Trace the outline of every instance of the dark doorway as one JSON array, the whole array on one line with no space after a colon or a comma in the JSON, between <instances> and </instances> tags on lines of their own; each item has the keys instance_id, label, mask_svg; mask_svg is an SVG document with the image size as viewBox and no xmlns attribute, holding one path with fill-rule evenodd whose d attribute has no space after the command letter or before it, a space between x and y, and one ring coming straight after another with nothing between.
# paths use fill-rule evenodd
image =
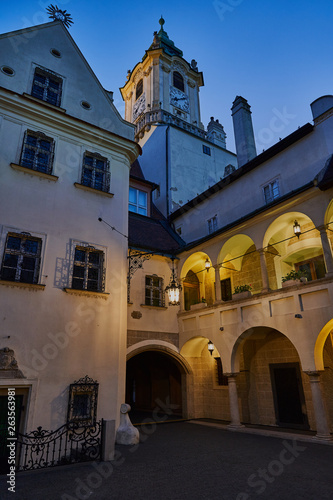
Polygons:
<instances>
[{"instance_id":1,"label":"dark doorway","mask_svg":"<svg viewBox=\"0 0 333 500\"><path fill-rule=\"evenodd\" d=\"M1 389L0 392L0 474L7 474L9 470L8 457L8 452L9 448L7 446L9 442L7 439L9 437L8 428L9 424L8 419L9 414L7 389ZM28 391L23 389L15 389L15 428L16 432L22 432L23 430L24 413Z\"/></svg>"},{"instance_id":2,"label":"dark doorway","mask_svg":"<svg viewBox=\"0 0 333 500\"><path fill-rule=\"evenodd\" d=\"M220 281L221 285L221 297L223 301L227 301L232 299L232 295L231 280L230 278L227 278Z\"/></svg>"},{"instance_id":3,"label":"dark doorway","mask_svg":"<svg viewBox=\"0 0 333 500\"><path fill-rule=\"evenodd\" d=\"M274 401L276 420L277 425L284 427L304 429L309 429L305 406L305 401L301 378L300 368L298 363L286 363L282 364L270 364L270 370Z\"/></svg>"},{"instance_id":4,"label":"dark doorway","mask_svg":"<svg viewBox=\"0 0 333 500\"><path fill-rule=\"evenodd\" d=\"M182 417L182 409L181 372L176 362L169 356L159 352L153 351L148 351L137 355L130 359L127 363L126 388L126 402L131 405L132 410L131 415L131 420L137 423L144 414L151 415L154 410L158 409L160 415L163 410L170 419L173 416Z\"/></svg>"},{"instance_id":5,"label":"dark doorway","mask_svg":"<svg viewBox=\"0 0 333 500\"><path fill-rule=\"evenodd\" d=\"M184 293L185 310L190 310L190 306L196 304L200 302L200 284L198 279L195 273L190 270L187 274L185 280L183 281Z\"/></svg>"}]
</instances>

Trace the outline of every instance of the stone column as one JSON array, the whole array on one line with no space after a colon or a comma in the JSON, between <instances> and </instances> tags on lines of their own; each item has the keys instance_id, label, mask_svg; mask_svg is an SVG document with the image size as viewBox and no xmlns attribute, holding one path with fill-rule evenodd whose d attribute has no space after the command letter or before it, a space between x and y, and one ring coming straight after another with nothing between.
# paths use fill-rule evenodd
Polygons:
<instances>
[{"instance_id":1,"label":"stone column","mask_svg":"<svg viewBox=\"0 0 333 500\"><path fill-rule=\"evenodd\" d=\"M221 294L220 275L220 266L218 263L215 267L214 265L215 271L215 301L221 301L222 299Z\"/></svg>"},{"instance_id":2,"label":"stone column","mask_svg":"<svg viewBox=\"0 0 333 500\"><path fill-rule=\"evenodd\" d=\"M321 241L322 245L324 258L326 266L326 276L331 277L333 276L333 261L331 248L329 240L327 234L327 227L325 224L324 226L317 227L320 232Z\"/></svg>"},{"instance_id":3,"label":"stone column","mask_svg":"<svg viewBox=\"0 0 333 500\"><path fill-rule=\"evenodd\" d=\"M260 262L262 281L262 292L267 292L270 290L269 286L269 282L267 269L265 257L265 253L264 249L258 249L258 251L260 258Z\"/></svg>"},{"instance_id":4,"label":"stone column","mask_svg":"<svg viewBox=\"0 0 333 500\"><path fill-rule=\"evenodd\" d=\"M230 409L231 423L227 426L232 429L244 427L240 422L240 418L238 402L238 398L236 382L237 373L224 373L228 378L229 399Z\"/></svg>"},{"instance_id":5,"label":"stone column","mask_svg":"<svg viewBox=\"0 0 333 500\"><path fill-rule=\"evenodd\" d=\"M332 439L330 432L326 409L325 402L323 398L322 390L320 382L320 373L316 371L308 371L304 373L306 373L309 377L312 394L312 398L315 416L317 430L316 439L331 441Z\"/></svg>"}]
</instances>

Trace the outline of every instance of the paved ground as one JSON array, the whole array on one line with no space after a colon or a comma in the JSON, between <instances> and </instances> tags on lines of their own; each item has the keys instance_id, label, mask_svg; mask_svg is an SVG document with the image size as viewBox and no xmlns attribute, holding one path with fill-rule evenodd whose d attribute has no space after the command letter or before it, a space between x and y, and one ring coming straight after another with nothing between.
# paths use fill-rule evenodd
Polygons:
<instances>
[{"instance_id":1,"label":"paved ground","mask_svg":"<svg viewBox=\"0 0 333 500\"><path fill-rule=\"evenodd\" d=\"M112 463L79 465L17 474L15 494L7 491L6 478L0 478L0 500L119 500L247 500L251 499L288 500L321 500L333 498L333 446L302 441L296 436L297 440L234 432L220 428L184 422L161 424L141 429L143 442L135 447L117 447L117 459Z\"/></svg>"}]
</instances>

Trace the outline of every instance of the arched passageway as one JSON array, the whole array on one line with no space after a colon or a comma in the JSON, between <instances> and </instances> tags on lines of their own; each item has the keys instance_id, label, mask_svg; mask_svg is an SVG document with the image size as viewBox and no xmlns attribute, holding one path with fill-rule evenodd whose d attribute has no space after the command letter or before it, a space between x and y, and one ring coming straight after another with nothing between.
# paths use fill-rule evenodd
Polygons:
<instances>
[{"instance_id":1,"label":"arched passageway","mask_svg":"<svg viewBox=\"0 0 333 500\"><path fill-rule=\"evenodd\" d=\"M149 350L140 353L134 356L127 361L126 383L126 402L132 406L131 419L137 421L146 416L150 416L154 411L163 412L170 418L173 416L181 417L183 413L182 390L182 376L184 370L175 358L166 353L153 350Z\"/></svg>"}]
</instances>

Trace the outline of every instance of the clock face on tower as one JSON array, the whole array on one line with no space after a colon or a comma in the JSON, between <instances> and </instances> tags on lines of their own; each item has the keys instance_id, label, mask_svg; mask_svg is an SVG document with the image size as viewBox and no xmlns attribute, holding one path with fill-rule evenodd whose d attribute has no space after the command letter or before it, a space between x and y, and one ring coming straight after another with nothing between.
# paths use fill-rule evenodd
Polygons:
<instances>
[{"instance_id":1,"label":"clock face on tower","mask_svg":"<svg viewBox=\"0 0 333 500\"><path fill-rule=\"evenodd\" d=\"M176 87L171 87L170 90L170 104L182 110L182 111L189 112L189 99L187 95L178 89L174 88Z\"/></svg>"},{"instance_id":2,"label":"clock face on tower","mask_svg":"<svg viewBox=\"0 0 333 500\"><path fill-rule=\"evenodd\" d=\"M140 114L145 110L146 104L145 98L145 94L143 93L137 100L134 105L133 108L133 121L135 121Z\"/></svg>"}]
</instances>

